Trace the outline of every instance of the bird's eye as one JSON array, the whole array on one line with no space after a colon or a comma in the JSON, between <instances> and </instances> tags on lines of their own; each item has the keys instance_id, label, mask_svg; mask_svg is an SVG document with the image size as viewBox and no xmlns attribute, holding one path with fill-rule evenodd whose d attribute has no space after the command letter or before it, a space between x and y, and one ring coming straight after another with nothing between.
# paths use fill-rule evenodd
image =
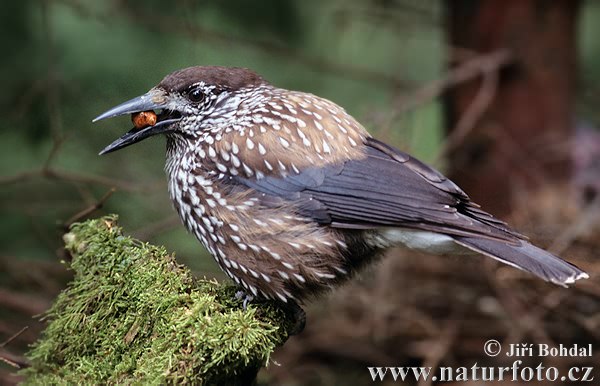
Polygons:
<instances>
[{"instance_id":1,"label":"bird's eye","mask_svg":"<svg viewBox=\"0 0 600 386\"><path fill-rule=\"evenodd\" d=\"M200 102L204 99L205 95L200 88L192 88L188 93L188 98L193 102Z\"/></svg>"}]
</instances>

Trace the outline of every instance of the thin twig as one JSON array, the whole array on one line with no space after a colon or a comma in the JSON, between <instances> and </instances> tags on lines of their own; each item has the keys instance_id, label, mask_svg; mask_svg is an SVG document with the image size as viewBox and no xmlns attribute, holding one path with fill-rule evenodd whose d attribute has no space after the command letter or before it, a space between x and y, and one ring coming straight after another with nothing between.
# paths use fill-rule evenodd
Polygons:
<instances>
[{"instance_id":1,"label":"thin twig","mask_svg":"<svg viewBox=\"0 0 600 386\"><path fill-rule=\"evenodd\" d=\"M42 170L46 170L50 169L51 164L61 148L64 143L66 139L65 135L60 137L54 138L53 137L52 143L52 147L42 167Z\"/></svg>"},{"instance_id":2,"label":"thin twig","mask_svg":"<svg viewBox=\"0 0 600 386\"><path fill-rule=\"evenodd\" d=\"M444 76L439 79L429 83L415 92L411 93L409 97L401 97L396 101L397 113L399 114L412 109L436 98L442 95L446 90L477 78L482 75L496 73L501 69L514 62L514 56L507 50L499 50L491 53L479 55L472 58L449 70Z\"/></svg>"},{"instance_id":3,"label":"thin twig","mask_svg":"<svg viewBox=\"0 0 600 386\"><path fill-rule=\"evenodd\" d=\"M389 124L380 125L384 128L378 133L385 137L391 126L388 122L393 122L406 112L439 97L450 88L481 77L487 80L487 84L482 84L478 97L478 101L473 103L471 115L462 124L461 133L468 130L472 121L477 119L481 114L482 106L486 107L489 103L488 98L493 97L498 79L498 71L514 62L514 57L508 50L499 50L491 53L478 55L470 54L468 59L445 73L442 77L427 84L418 90L407 95L401 95L393 102L394 106L393 112L385 119Z\"/></svg>"},{"instance_id":4,"label":"thin twig","mask_svg":"<svg viewBox=\"0 0 600 386\"><path fill-rule=\"evenodd\" d=\"M15 356L14 354L11 354L3 350L0 350L0 361L5 363L8 365L17 369L21 369L27 367L29 367L29 364L25 358ZM8 357L10 356L11 358Z\"/></svg>"},{"instance_id":5,"label":"thin twig","mask_svg":"<svg viewBox=\"0 0 600 386\"><path fill-rule=\"evenodd\" d=\"M4 347L23 333L30 327L28 326L24 326L22 329L12 335L6 340L4 342L0 343L0 348Z\"/></svg>"},{"instance_id":6,"label":"thin twig","mask_svg":"<svg viewBox=\"0 0 600 386\"><path fill-rule=\"evenodd\" d=\"M26 359L18 357L3 350L0 353L0 361L1 361L15 368L20 369L28 366L29 365ZM24 326L22 329L15 333L6 340L0 344L0 348L3 348L27 330L30 326Z\"/></svg>"},{"instance_id":7,"label":"thin twig","mask_svg":"<svg viewBox=\"0 0 600 386\"><path fill-rule=\"evenodd\" d=\"M96 202L93 204L75 214L63 223L63 229L68 230L72 224L86 217L95 211L101 209L105 203L116 190L115 188L111 188Z\"/></svg>"},{"instance_id":8,"label":"thin twig","mask_svg":"<svg viewBox=\"0 0 600 386\"><path fill-rule=\"evenodd\" d=\"M492 102L496 94L499 78L497 71L487 71L482 72L483 78L477 94L468 108L461 116L453 131L449 134L438 152L435 163L437 163L451 151L457 148L464 140L469 133L473 130Z\"/></svg>"},{"instance_id":9,"label":"thin twig","mask_svg":"<svg viewBox=\"0 0 600 386\"><path fill-rule=\"evenodd\" d=\"M130 192L138 192L147 190L147 186L133 184L127 181L112 179L107 177L67 171L54 168L40 168L13 174L14 175L0 177L0 185L7 185L21 182L40 177L49 179L79 183L86 183L110 187L114 187L120 190Z\"/></svg>"}]
</instances>

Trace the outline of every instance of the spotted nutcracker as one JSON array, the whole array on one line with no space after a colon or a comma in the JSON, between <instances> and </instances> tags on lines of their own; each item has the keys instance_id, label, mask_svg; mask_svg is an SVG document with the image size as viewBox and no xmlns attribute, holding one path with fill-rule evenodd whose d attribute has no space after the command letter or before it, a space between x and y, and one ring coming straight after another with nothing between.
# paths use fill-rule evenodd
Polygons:
<instances>
[{"instance_id":1,"label":"spotted nutcracker","mask_svg":"<svg viewBox=\"0 0 600 386\"><path fill-rule=\"evenodd\" d=\"M223 271L249 294L284 301L302 301L346 280L389 248L398 245L429 252L458 254L475 251L563 286L589 276L577 267L531 244L521 235L479 208L460 188L437 171L409 155L370 136L363 126L338 105L312 94L277 88L249 69L208 66L182 69L167 76L146 94L123 103L98 116L94 121L125 114L152 114L154 119L141 123L105 148L100 154L112 152L156 134L164 134L167 140L166 167L170 197L184 224L210 252Z\"/></svg>"}]
</instances>

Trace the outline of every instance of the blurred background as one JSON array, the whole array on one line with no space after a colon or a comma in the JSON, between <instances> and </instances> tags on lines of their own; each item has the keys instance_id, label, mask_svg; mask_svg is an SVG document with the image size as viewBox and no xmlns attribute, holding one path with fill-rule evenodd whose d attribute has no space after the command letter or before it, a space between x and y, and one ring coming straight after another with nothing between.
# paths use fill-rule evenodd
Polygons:
<instances>
[{"instance_id":1,"label":"blurred background","mask_svg":"<svg viewBox=\"0 0 600 386\"><path fill-rule=\"evenodd\" d=\"M199 276L225 278L211 258L179 222L168 199L164 171L164 138L154 138L122 151L100 157L97 152L132 126L127 117L91 124L91 119L114 105L145 92L173 70L194 65L226 65L252 68L275 85L317 94L343 106L375 136L417 156L452 176L475 200L528 235L541 246L560 254L590 272L592 278L568 290L543 283L525 274L478 257L458 259L398 250L353 282L308 306L308 328L277 351L272 364L259 375L260 384L321 385L370 383L367 366L507 365L509 358L487 358L482 344L491 337L504 343L595 344L594 358L545 358L543 364L565 368L600 363L600 285L597 280L600 239L600 114L597 105L600 94L600 3L592 1L408 0L195 0L155 1L127 0L26 0L2 4L0 41L4 53L0 73L0 131L0 383L19 381L14 367L24 363L24 353L44 326L35 316L43 313L70 278L60 237L71 222L116 212L125 231L143 240L164 245Z\"/></svg>"}]
</instances>

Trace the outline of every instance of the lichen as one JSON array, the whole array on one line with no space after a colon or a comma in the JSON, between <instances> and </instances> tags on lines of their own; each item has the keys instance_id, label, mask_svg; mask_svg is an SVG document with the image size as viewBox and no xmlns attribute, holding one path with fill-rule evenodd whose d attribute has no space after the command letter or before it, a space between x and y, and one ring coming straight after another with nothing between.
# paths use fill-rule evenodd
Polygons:
<instances>
[{"instance_id":1,"label":"lichen","mask_svg":"<svg viewBox=\"0 0 600 386\"><path fill-rule=\"evenodd\" d=\"M73 225L63 239L72 256L70 267L74 272L74 279L60 295L45 317L50 321L41 337L28 354L32 366L23 372L26 384L171 383L218 384L242 384L253 378L259 368L267 363L274 349L285 342L294 323L293 315L271 302L250 304L245 311L235 297L236 287L205 279L194 279L188 269L179 265L165 249L124 236L114 215Z\"/></svg>"}]
</instances>

